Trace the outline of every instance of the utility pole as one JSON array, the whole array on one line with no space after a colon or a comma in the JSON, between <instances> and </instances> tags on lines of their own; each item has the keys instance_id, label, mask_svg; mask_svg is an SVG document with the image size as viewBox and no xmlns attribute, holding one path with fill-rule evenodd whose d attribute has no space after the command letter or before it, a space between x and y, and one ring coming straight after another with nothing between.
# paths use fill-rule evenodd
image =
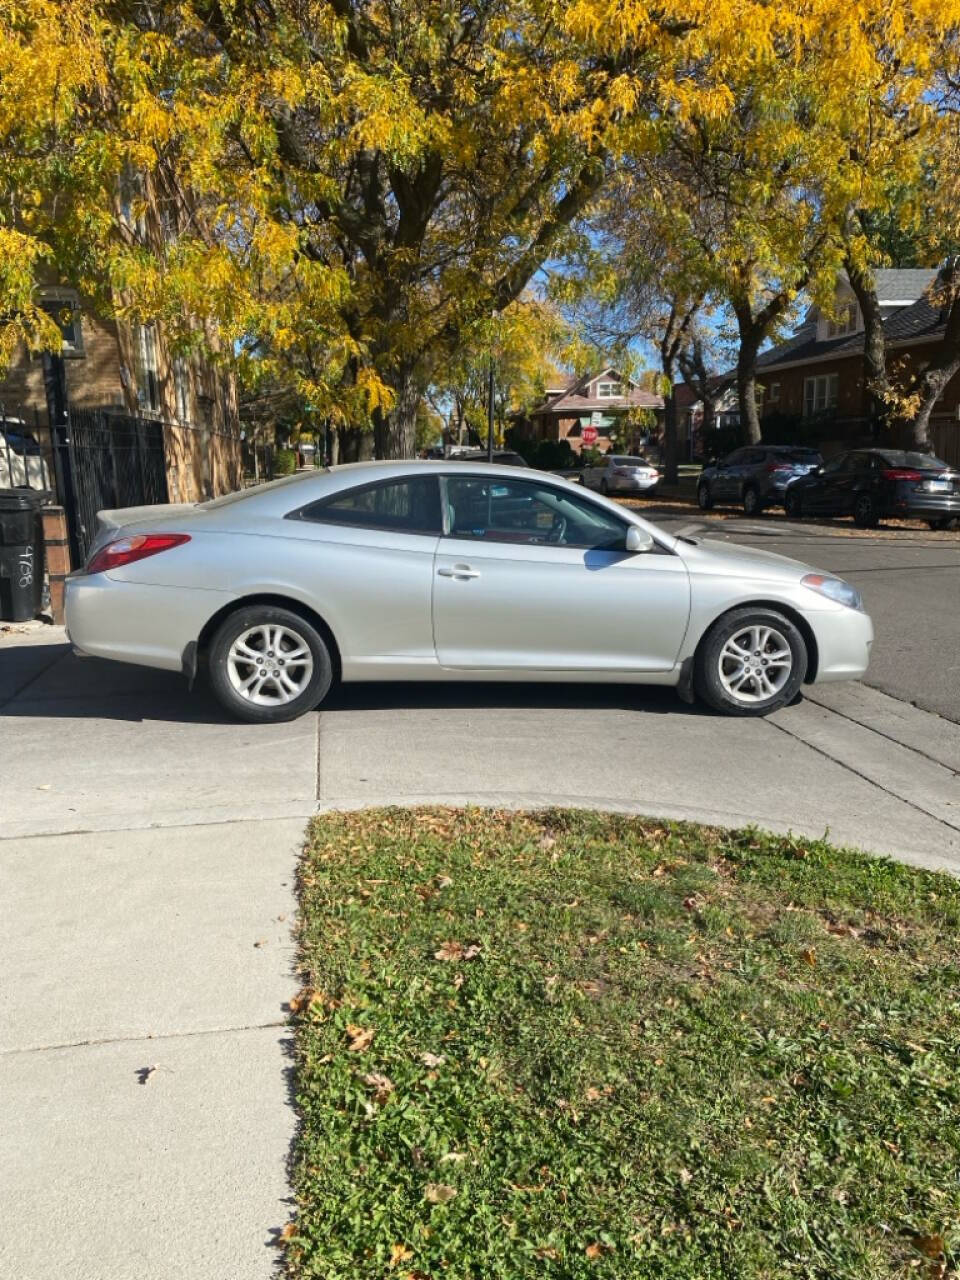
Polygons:
<instances>
[{"instance_id":1,"label":"utility pole","mask_svg":"<svg viewBox=\"0 0 960 1280\"><path fill-rule=\"evenodd\" d=\"M488 422L487 445L487 462L493 462L494 454L494 393L495 387L493 355L491 351L489 364L488 387Z\"/></svg>"}]
</instances>

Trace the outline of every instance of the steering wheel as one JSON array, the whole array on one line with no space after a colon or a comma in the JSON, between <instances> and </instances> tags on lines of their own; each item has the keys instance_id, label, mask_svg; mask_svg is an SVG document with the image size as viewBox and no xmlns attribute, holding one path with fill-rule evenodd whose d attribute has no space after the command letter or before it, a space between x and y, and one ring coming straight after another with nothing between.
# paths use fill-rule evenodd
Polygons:
<instances>
[{"instance_id":1,"label":"steering wheel","mask_svg":"<svg viewBox=\"0 0 960 1280\"><path fill-rule=\"evenodd\" d=\"M546 540L550 543L562 543L565 539L568 526L567 518L558 514L554 516L552 526Z\"/></svg>"}]
</instances>

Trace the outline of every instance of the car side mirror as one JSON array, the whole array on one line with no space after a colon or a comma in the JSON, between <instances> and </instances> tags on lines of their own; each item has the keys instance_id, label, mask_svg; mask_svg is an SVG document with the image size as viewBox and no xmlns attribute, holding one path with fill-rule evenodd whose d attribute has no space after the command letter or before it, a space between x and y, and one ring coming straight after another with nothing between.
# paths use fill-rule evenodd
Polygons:
<instances>
[{"instance_id":1,"label":"car side mirror","mask_svg":"<svg viewBox=\"0 0 960 1280\"><path fill-rule=\"evenodd\" d=\"M626 532L625 543L625 548L628 553L643 553L652 551L656 543L651 534L635 525L631 525Z\"/></svg>"}]
</instances>

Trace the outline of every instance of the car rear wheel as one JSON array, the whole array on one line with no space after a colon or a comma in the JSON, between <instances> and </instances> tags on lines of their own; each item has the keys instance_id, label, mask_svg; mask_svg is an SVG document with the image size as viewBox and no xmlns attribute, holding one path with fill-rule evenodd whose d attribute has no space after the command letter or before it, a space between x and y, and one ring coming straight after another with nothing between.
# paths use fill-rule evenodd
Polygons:
<instances>
[{"instance_id":1,"label":"car rear wheel","mask_svg":"<svg viewBox=\"0 0 960 1280\"><path fill-rule=\"evenodd\" d=\"M721 617L705 635L697 651L694 667L694 687L699 697L716 711L735 716L763 716L784 706L796 696L806 675L808 656L804 638L793 622L777 611L759 608L742 608Z\"/></svg>"},{"instance_id":2,"label":"car rear wheel","mask_svg":"<svg viewBox=\"0 0 960 1280\"><path fill-rule=\"evenodd\" d=\"M957 523L958 518L953 516L947 516L927 521L930 529L936 531L943 531L948 530Z\"/></svg>"},{"instance_id":3,"label":"car rear wheel","mask_svg":"<svg viewBox=\"0 0 960 1280\"><path fill-rule=\"evenodd\" d=\"M709 486L706 482L702 482L698 487L697 494L699 509L706 511L712 509L714 502Z\"/></svg>"},{"instance_id":4,"label":"car rear wheel","mask_svg":"<svg viewBox=\"0 0 960 1280\"><path fill-rule=\"evenodd\" d=\"M762 513L763 507L762 501L759 492L755 486L750 485L745 488L742 499L744 513L748 516L756 516Z\"/></svg>"},{"instance_id":5,"label":"car rear wheel","mask_svg":"<svg viewBox=\"0 0 960 1280\"><path fill-rule=\"evenodd\" d=\"M600 487L600 492L606 497L609 493L609 488L607 480L605 478L601 480Z\"/></svg>"},{"instance_id":6,"label":"car rear wheel","mask_svg":"<svg viewBox=\"0 0 960 1280\"><path fill-rule=\"evenodd\" d=\"M874 500L870 494L862 493L857 496L854 503L853 514L854 522L858 528L875 528L879 522L879 518Z\"/></svg>"},{"instance_id":7,"label":"car rear wheel","mask_svg":"<svg viewBox=\"0 0 960 1280\"><path fill-rule=\"evenodd\" d=\"M793 519L802 519L803 515L803 507L802 496L800 492L787 489L784 498L784 507L787 517Z\"/></svg>"},{"instance_id":8,"label":"car rear wheel","mask_svg":"<svg viewBox=\"0 0 960 1280\"><path fill-rule=\"evenodd\" d=\"M227 711L241 719L256 723L273 723L291 720L316 707L326 695L332 684L333 666L327 645L314 626L293 611L269 605L252 605L230 615L215 633L209 648L209 678L214 694Z\"/></svg>"}]
</instances>

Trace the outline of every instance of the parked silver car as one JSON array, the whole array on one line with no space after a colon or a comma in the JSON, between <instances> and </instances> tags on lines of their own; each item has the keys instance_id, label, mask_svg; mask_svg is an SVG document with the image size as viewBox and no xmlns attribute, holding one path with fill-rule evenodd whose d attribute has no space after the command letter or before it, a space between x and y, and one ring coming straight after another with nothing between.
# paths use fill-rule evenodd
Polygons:
<instances>
[{"instance_id":1,"label":"parked silver car","mask_svg":"<svg viewBox=\"0 0 960 1280\"><path fill-rule=\"evenodd\" d=\"M336 680L517 680L629 682L673 686L689 701L695 693L719 712L762 715L793 699L804 682L857 678L866 670L873 632L856 590L841 580L760 550L669 534L603 497L588 494L551 475L483 464L380 461L294 476L198 505L136 508L101 514L101 529L88 563L66 582L68 636L83 653L182 672L191 679L203 668L224 707L250 722L287 720L319 705Z\"/></svg>"},{"instance_id":2,"label":"parked silver car","mask_svg":"<svg viewBox=\"0 0 960 1280\"><path fill-rule=\"evenodd\" d=\"M585 487L599 491L603 494L614 493L649 495L653 493L661 478L656 467L641 457L608 454L599 465L583 467L581 482Z\"/></svg>"}]
</instances>

